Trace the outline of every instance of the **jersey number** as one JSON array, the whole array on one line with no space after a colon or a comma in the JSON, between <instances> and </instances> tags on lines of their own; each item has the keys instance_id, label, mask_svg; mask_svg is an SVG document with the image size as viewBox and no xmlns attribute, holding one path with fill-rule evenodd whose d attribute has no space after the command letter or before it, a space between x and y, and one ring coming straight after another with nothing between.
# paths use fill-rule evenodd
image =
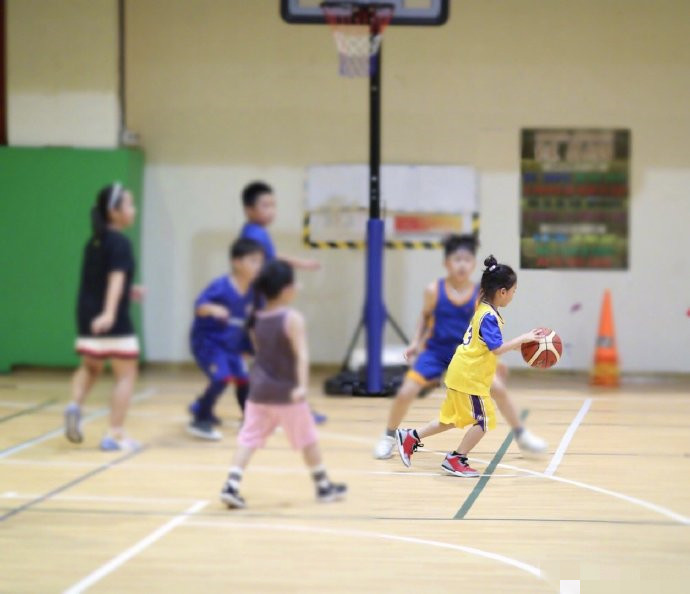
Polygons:
<instances>
[{"instance_id":1,"label":"jersey number","mask_svg":"<svg viewBox=\"0 0 690 594\"><path fill-rule=\"evenodd\" d=\"M469 345L470 342L472 337L472 328L471 323L464 336L462 344L465 346Z\"/></svg>"}]
</instances>

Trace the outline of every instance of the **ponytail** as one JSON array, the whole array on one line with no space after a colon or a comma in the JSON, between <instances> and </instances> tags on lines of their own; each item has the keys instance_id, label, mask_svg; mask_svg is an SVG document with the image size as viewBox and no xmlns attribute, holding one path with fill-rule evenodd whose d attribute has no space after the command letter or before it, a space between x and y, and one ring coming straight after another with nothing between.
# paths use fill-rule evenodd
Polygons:
<instances>
[{"instance_id":1,"label":"ponytail","mask_svg":"<svg viewBox=\"0 0 690 594\"><path fill-rule=\"evenodd\" d=\"M255 284L254 289L252 309L246 323L246 329L249 330L253 329L256 323L256 312L261 308L262 302L262 297Z\"/></svg>"},{"instance_id":2,"label":"ponytail","mask_svg":"<svg viewBox=\"0 0 690 594\"><path fill-rule=\"evenodd\" d=\"M109 220L109 210L118 208L120 206L124 192L124 187L118 181L101 189L97 195L95 204L91 210L91 219L92 233L94 237L101 237L106 231Z\"/></svg>"}]
</instances>

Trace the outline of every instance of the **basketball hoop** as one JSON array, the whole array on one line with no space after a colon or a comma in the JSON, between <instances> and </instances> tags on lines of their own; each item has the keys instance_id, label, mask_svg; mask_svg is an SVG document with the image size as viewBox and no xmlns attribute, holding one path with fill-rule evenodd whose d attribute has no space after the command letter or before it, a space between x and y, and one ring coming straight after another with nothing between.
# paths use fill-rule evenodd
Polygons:
<instances>
[{"instance_id":1,"label":"basketball hoop","mask_svg":"<svg viewBox=\"0 0 690 594\"><path fill-rule=\"evenodd\" d=\"M340 59L340 75L348 77L367 77L371 75L375 66L375 62L372 58L376 56L379 51L384 30L393 18L394 4L375 4L351 2L322 2L321 7L327 21L331 27Z\"/></svg>"}]
</instances>

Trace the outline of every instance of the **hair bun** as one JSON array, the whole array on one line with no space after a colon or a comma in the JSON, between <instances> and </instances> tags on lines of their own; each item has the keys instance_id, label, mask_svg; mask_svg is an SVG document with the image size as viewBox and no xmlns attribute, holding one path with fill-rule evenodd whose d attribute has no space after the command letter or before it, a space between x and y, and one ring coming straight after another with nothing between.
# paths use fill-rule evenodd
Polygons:
<instances>
[{"instance_id":1,"label":"hair bun","mask_svg":"<svg viewBox=\"0 0 690 594\"><path fill-rule=\"evenodd\" d=\"M496 259L493 255L489 255L484 261L484 264L488 271L492 266L496 266L498 263Z\"/></svg>"}]
</instances>

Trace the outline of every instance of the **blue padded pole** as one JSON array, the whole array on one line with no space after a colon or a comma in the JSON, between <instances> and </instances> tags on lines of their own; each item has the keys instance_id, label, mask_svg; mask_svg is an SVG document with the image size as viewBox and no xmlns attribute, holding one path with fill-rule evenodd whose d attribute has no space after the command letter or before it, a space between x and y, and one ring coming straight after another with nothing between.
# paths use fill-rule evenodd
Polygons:
<instances>
[{"instance_id":1,"label":"blue padded pole","mask_svg":"<svg viewBox=\"0 0 690 594\"><path fill-rule=\"evenodd\" d=\"M381 393L383 380L382 365L383 335L385 320L385 310L382 286L383 272L384 236L384 221L380 219L370 219L367 224L367 253L365 314L367 358L367 392L371 394Z\"/></svg>"}]
</instances>

